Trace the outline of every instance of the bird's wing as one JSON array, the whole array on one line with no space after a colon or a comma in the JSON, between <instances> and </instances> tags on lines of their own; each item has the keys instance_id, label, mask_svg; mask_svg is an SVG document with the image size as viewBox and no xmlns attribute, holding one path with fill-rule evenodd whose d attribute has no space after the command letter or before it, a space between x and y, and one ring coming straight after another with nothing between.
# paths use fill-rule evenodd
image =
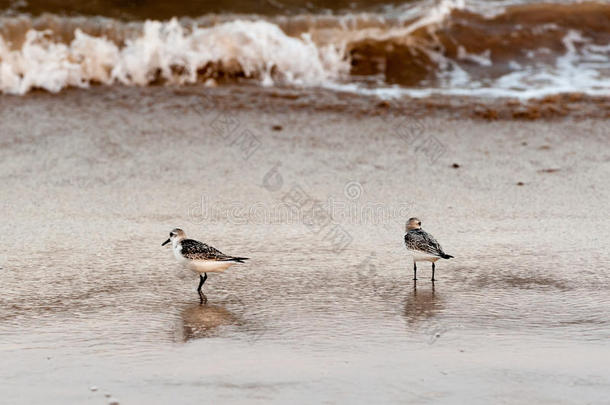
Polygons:
<instances>
[{"instance_id":1,"label":"bird's wing","mask_svg":"<svg viewBox=\"0 0 610 405\"><path fill-rule=\"evenodd\" d=\"M210 260L223 261L230 260L232 257L224 254L218 250L213 247L201 242L190 239L186 239L180 242L182 247L181 251L182 255L188 259L193 260Z\"/></svg>"},{"instance_id":2,"label":"bird's wing","mask_svg":"<svg viewBox=\"0 0 610 405\"><path fill-rule=\"evenodd\" d=\"M416 229L410 231L405 234L405 244L408 249L425 252L434 255L442 256L444 253L439 243L429 234L421 229Z\"/></svg>"}]
</instances>

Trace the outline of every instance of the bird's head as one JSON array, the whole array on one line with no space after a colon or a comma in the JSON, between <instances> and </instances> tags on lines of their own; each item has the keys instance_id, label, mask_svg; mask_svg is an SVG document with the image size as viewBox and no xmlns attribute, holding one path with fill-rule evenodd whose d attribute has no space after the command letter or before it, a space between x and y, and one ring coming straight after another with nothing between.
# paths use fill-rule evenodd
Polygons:
<instances>
[{"instance_id":1,"label":"bird's head","mask_svg":"<svg viewBox=\"0 0 610 405\"><path fill-rule=\"evenodd\" d=\"M171 242L174 243L178 241L182 240L186 238L186 235L184 231L178 228L176 228L171 230L169 234L169 238L164 242L163 241L162 246L166 245L166 244Z\"/></svg>"},{"instance_id":2,"label":"bird's head","mask_svg":"<svg viewBox=\"0 0 610 405\"><path fill-rule=\"evenodd\" d=\"M406 224L406 231L408 232L409 230L420 229L421 227L421 222L418 218L414 217L411 218L410 217Z\"/></svg>"}]
</instances>

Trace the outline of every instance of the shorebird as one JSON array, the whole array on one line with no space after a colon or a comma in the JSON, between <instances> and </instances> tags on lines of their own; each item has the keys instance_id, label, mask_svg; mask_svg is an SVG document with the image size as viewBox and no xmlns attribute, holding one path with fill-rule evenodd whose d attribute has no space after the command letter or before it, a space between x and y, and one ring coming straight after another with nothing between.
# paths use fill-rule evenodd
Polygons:
<instances>
[{"instance_id":1,"label":"shorebird","mask_svg":"<svg viewBox=\"0 0 610 405\"><path fill-rule=\"evenodd\" d=\"M232 256L224 254L213 247L201 242L191 239L187 239L184 231L177 227L169 232L169 238L161 244L163 246L171 242L172 244L174 255L185 267L198 274L200 278L199 286L197 290L200 298L200 302L203 303L204 299L202 288L207 278L207 272L223 272L235 263L242 263L249 258Z\"/></svg>"},{"instance_id":2,"label":"shorebird","mask_svg":"<svg viewBox=\"0 0 610 405\"><path fill-rule=\"evenodd\" d=\"M438 242L428 233L421 229L421 221L417 218L411 218L407 221L404 239L407 249L413 258L414 276L413 280L417 280L416 274L417 270L416 262L421 261L428 261L432 263L432 276L431 281L435 281L434 275L435 273L435 262L440 259L448 259L453 258L453 256L446 254Z\"/></svg>"}]
</instances>

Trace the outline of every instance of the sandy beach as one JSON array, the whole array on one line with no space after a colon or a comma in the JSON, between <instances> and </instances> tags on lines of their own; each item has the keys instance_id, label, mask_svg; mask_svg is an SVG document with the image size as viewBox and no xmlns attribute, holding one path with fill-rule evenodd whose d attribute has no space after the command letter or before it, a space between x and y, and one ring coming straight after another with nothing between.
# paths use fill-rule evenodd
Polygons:
<instances>
[{"instance_id":1,"label":"sandy beach","mask_svg":"<svg viewBox=\"0 0 610 405\"><path fill-rule=\"evenodd\" d=\"M164 404L180 399L179 403L504 403L603 404L609 391L610 267L608 215L610 164L607 112L597 101L575 99L583 108L566 109L565 114L514 115L522 106L506 100L414 99L385 103L338 92L226 87L163 87L68 90L56 95L36 91L22 97L0 96L0 191L3 216L0 235L0 352L0 390L3 403L133 403ZM209 303L200 307L196 292L197 278L176 263L169 249L160 245L174 226L228 253L251 257L250 262L210 278L204 288ZM430 265L419 264L417 285L402 242L405 219L415 215L455 259L437 262L436 283L430 283ZM485 114L477 105L494 107L500 114Z\"/></svg>"}]
</instances>

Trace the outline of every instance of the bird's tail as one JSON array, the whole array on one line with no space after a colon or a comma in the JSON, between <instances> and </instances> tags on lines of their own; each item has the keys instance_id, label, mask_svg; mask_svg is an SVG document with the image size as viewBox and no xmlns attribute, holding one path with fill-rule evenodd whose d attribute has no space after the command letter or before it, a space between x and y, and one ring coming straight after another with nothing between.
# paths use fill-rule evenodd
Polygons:
<instances>
[{"instance_id":1,"label":"bird's tail","mask_svg":"<svg viewBox=\"0 0 610 405\"><path fill-rule=\"evenodd\" d=\"M441 258L446 259L454 258L453 256L443 253L441 254Z\"/></svg>"},{"instance_id":2,"label":"bird's tail","mask_svg":"<svg viewBox=\"0 0 610 405\"><path fill-rule=\"evenodd\" d=\"M246 260L250 259L246 257L231 257L224 260L225 261L232 261L240 263L245 263L245 259Z\"/></svg>"}]
</instances>

